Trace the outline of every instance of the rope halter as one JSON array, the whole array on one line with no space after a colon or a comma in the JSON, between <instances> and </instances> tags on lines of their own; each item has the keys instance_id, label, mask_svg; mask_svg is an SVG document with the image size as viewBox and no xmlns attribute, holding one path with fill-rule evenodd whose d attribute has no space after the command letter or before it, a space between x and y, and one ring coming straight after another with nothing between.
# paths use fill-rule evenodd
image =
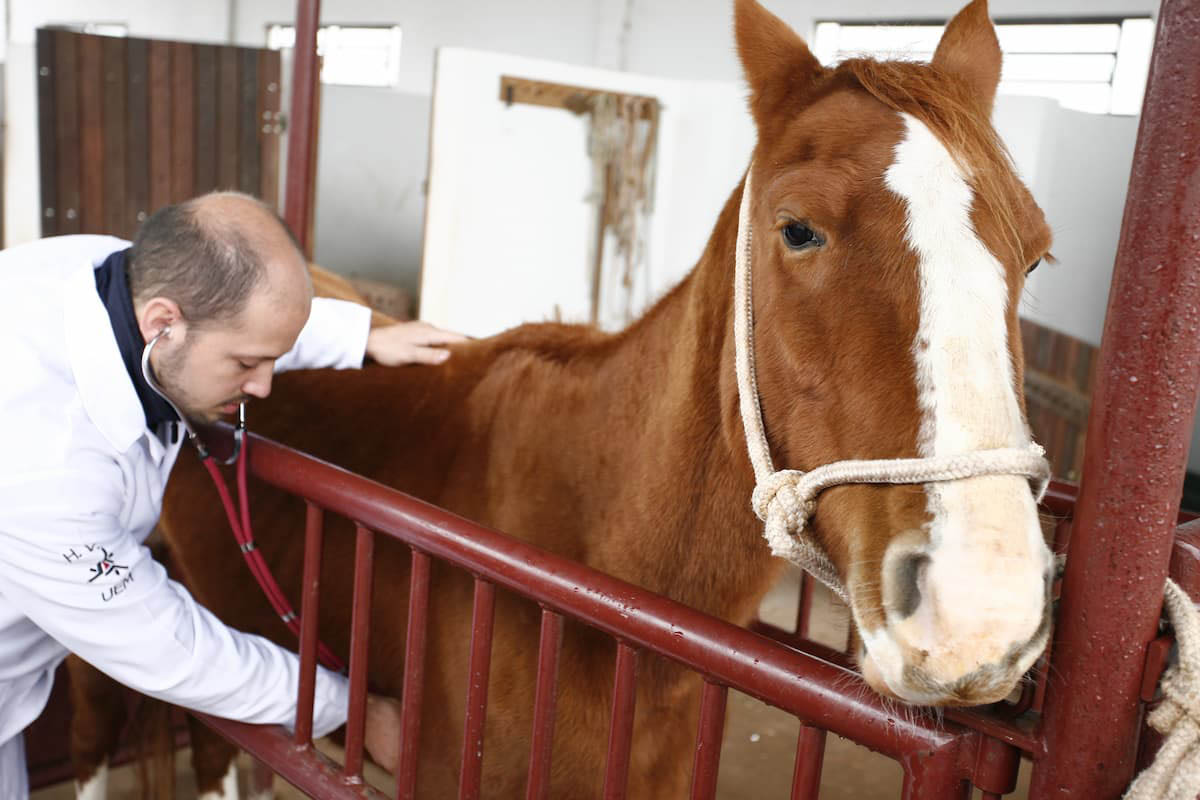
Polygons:
<instances>
[{"instance_id":1,"label":"rope halter","mask_svg":"<svg viewBox=\"0 0 1200 800\"><path fill-rule=\"evenodd\" d=\"M735 357L740 410L756 481L751 503L757 516L765 523L764 535L774 555L790 561L816 577L849 605L849 597L832 562L805 526L815 511L817 497L823 489L842 484L912 484L949 481L988 475L1019 475L1034 480L1036 500L1040 501L1049 482L1050 470L1042 448L1032 441L1027 448L1005 448L913 459L847 460L824 465L807 472L795 470L774 470L765 433L754 367L753 312L751 260L752 230L750 219L751 167L746 173L740 205L735 260L735 310L734 321Z\"/></svg>"}]
</instances>

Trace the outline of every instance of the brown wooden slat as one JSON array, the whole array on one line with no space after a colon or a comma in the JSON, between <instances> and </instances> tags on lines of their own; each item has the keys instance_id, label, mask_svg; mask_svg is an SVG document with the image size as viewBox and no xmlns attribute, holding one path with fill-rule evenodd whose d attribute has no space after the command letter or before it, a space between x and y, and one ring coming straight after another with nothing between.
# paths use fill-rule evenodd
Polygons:
<instances>
[{"instance_id":1,"label":"brown wooden slat","mask_svg":"<svg viewBox=\"0 0 1200 800\"><path fill-rule=\"evenodd\" d=\"M236 47L224 46L218 52L217 125L217 186L221 189L233 189L238 186L239 102L240 92L238 72L239 56Z\"/></svg>"},{"instance_id":2,"label":"brown wooden slat","mask_svg":"<svg viewBox=\"0 0 1200 800\"><path fill-rule=\"evenodd\" d=\"M55 31L53 35L56 72L55 126L56 148L58 159L57 177L59 205L59 215L58 234L79 233L80 184L79 180L80 150L78 93L78 63L77 56L79 35L65 31Z\"/></svg>"},{"instance_id":3,"label":"brown wooden slat","mask_svg":"<svg viewBox=\"0 0 1200 800\"><path fill-rule=\"evenodd\" d=\"M105 232L126 238L132 235L132 226L125 218L127 171L126 145L127 133L127 39L114 37L101 37L104 80L103 102L104 106L104 222Z\"/></svg>"},{"instance_id":4,"label":"brown wooden slat","mask_svg":"<svg viewBox=\"0 0 1200 800\"><path fill-rule=\"evenodd\" d=\"M172 110L171 135L171 202L178 203L195 195L195 134L194 46L183 43L171 43L171 106Z\"/></svg>"},{"instance_id":5,"label":"brown wooden slat","mask_svg":"<svg viewBox=\"0 0 1200 800\"><path fill-rule=\"evenodd\" d=\"M218 181L216 152L217 148L217 47L197 44L194 48L194 86L195 94L194 121L195 137L193 194L199 195L215 189Z\"/></svg>"},{"instance_id":6,"label":"brown wooden slat","mask_svg":"<svg viewBox=\"0 0 1200 800\"><path fill-rule=\"evenodd\" d=\"M239 85L238 162L238 176L237 187L240 191L258 196L261 185L261 163L259 142L258 75L259 54L257 50L242 47L238 50L239 62Z\"/></svg>"},{"instance_id":7,"label":"brown wooden slat","mask_svg":"<svg viewBox=\"0 0 1200 800\"><path fill-rule=\"evenodd\" d=\"M171 121L172 113L171 80L171 44L163 41L150 41L148 50L147 113L149 160L149 186L148 211L152 213L171 202L171 173L172 151Z\"/></svg>"},{"instance_id":8,"label":"brown wooden slat","mask_svg":"<svg viewBox=\"0 0 1200 800\"><path fill-rule=\"evenodd\" d=\"M273 208L279 211L279 190L280 126L276 116L280 109L280 92L281 61L278 51L259 50L259 120L261 181L260 197Z\"/></svg>"},{"instance_id":9,"label":"brown wooden slat","mask_svg":"<svg viewBox=\"0 0 1200 800\"><path fill-rule=\"evenodd\" d=\"M85 233L106 233L104 185L105 154L104 149L104 77L102 55L102 37L90 35L79 35L77 40L78 50L78 96L81 149L79 170L81 195L79 211L80 230Z\"/></svg>"},{"instance_id":10,"label":"brown wooden slat","mask_svg":"<svg viewBox=\"0 0 1200 800\"><path fill-rule=\"evenodd\" d=\"M55 38L51 31L39 28L36 32L36 59L38 74L37 82L39 127L40 197L41 236L52 236L58 234L59 220L57 176L57 162L55 84L57 73L55 58Z\"/></svg>"},{"instance_id":11,"label":"brown wooden slat","mask_svg":"<svg viewBox=\"0 0 1200 800\"><path fill-rule=\"evenodd\" d=\"M141 222L148 216L150 209L150 167L148 87L149 72L147 39L127 39L128 77L127 85L128 111L126 159L127 165L126 201L124 214L130 237L134 236Z\"/></svg>"}]
</instances>

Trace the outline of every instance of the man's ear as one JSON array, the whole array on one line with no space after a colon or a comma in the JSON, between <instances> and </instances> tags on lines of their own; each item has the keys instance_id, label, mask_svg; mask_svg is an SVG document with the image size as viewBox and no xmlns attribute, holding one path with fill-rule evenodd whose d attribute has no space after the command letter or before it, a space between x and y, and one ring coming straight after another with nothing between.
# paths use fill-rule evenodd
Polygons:
<instances>
[{"instance_id":1,"label":"man's ear","mask_svg":"<svg viewBox=\"0 0 1200 800\"><path fill-rule=\"evenodd\" d=\"M165 338L169 338L176 342L182 342L187 336L187 326L177 302L168 298L157 296L140 305L136 312L139 329L145 342L149 342L165 329L169 328L170 332Z\"/></svg>"}]
</instances>

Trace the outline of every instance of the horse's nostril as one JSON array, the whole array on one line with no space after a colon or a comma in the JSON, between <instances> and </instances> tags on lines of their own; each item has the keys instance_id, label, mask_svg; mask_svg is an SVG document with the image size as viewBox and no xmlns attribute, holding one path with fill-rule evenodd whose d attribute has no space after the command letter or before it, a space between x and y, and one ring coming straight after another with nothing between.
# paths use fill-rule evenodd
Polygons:
<instances>
[{"instance_id":1,"label":"horse's nostril","mask_svg":"<svg viewBox=\"0 0 1200 800\"><path fill-rule=\"evenodd\" d=\"M893 610L901 619L909 617L916 611L921 599L919 584L921 577L931 558L925 553L913 553L903 557L896 562L894 580L894 591L891 604Z\"/></svg>"}]
</instances>

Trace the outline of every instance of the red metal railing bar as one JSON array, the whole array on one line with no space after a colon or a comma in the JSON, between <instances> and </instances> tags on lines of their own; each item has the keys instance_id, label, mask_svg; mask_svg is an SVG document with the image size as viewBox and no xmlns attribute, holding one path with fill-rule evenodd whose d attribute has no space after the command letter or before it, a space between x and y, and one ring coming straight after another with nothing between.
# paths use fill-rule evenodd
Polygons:
<instances>
[{"instance_id":1,"label":"red metal railing bar","mask_svg":"<svg viewBox=\"0 0 1200 800\"><path fill-rule=\"evenodd\" d=\"M699 723L692 775L691 800L711 800L716 794L720 755L724 729L728 690L725 686L706 680L702 692Z\"/></svg>"},{"instance_id":2,"label":"red metal railing bar","mask_svg":"<svg viewBox=\"0 0 1200 800\"><path fill-rule=\"evenodd\" d=\"M632 742L636 695L637 651L624 642L618 642L606 769L602 796L606 800L623 800L626 795L629 764Z\"/></svg>"},{"instance_id":3,"label":"red metal railing bar","mask_svg":"<svg viewBox=\"0 0 1200 800\"><path fill-rule=\"evenodd\" d=\"M651 649L697 671L828 730L896 759L915 752L936 753L955 748L963 732L958 726L897 714L869 691L847 697L842 687L855 676L846 670L803 653L782 649L770 640L620 580L499 533L373 481L296 452L255 435L249 456L252 473L281 489L308 498L329 511L357 519L374 530L399 539L596 628L639 647ZM209 443L216 454L228 453L229 441L210 438Z\"/></svg>"},{"instance_id":4,"label":"red metal railing bar","mask_svg":"<svg viewBox=\"0 0 1200 800\"><path fill-rule=\"evenodd\" d=\"M545 800L549 798L550 782L550 770L556 707L558 671L563 627L563 619L561 615L543 608L541 622L538 667L534 704L534 719L531 737L530 758L526 794L527 800Z\"/></svg>"},{"instance_id":5,"label":"red metal railing bar","mask_svg":"<svg viewBox=\"0 0 1200 800\"><path fill-rule=\"evenodd\" d=\"M900 759L904 772L901 800L969 800L972 792L969 781L963 777L964 771L958 761L962 750L943 750L938 752L914 754Z\"/></svg>"},{"instance_id":6,"label":"red metal railing bar","mask_svg":"<svg viewBox=\"0 0 1200 800\"><path fill-rule=\"evenodd\" d=\"M814 800L818 797L826 738L826 732L822 729L802 724L798 736L791 794L791 800Z\"/></svg>"},{"instance_id":7,"label":"red metal railing bar","mask_svg":"<svg viewBox=\"0 0 1200 800\"><path fill-rule=\"evenodd\" d=\"M345 800L349 798L364 798L370 800L386 800L386 796L368 784L347 780L342 771L342 767L312 747L298 748L290 736L282 727L254 725L222 719L195 711L189 712L203 723L252 756L270 765L277 774L316 800Z\"/></svg>"},{"instance_id":8,"label":"red metal railing bar","mask_svg":"<svg viewBox=\"0 0 1200 800\"><path fill-rule=\"evenodd\" d=\"M315 160L312 156L316 91L319 80L316 47L320 10L320 0L298 0L297 5L290 115L289 119L288 148L284 214L286 222L297 240L302 243L306 256L312 258L308 250L308 233L311 216L310 196Z\"/></svg>"},{"instance_id":9,"label":"red metal railing bar","mask_svg":"<svg viewBox=\"0 0 1200 800\"><path fill-rule=\"evenodd\" d=\"M374 533L358 523L356 530L355 580L352 604L349 676L350 680L349 699L349 709L346 738L345 773L348 778L361 780L362 774L367 688L367 674L371 613L371 598L373 586Z\"/></svg>"},{"instance_id":10,"label":"red metal railing bar","mask_svg":"<svg viewBox=\"0 0 1200 800\"><path fill-rule=\"evenodd\" d=\"M424 680L431 560L425 553L412 548L404 675L403 680L401 718L401 752L397 775L397 795L400 800L411 800L415 797L417 770L419 755L419 738Z\"/></svg>"},{"instance_id":11,"label":"red metal railing bar","mask_svg":"<svg viewBox=\"0 0 1200 800\"><path fill-rule=\"evenodd\" d=\"M476 576L475 583L471 646L468 670L469 674L459 789L459 800L472 800L480 796L482 762L494 617L495 595L495 584Z\"/></svg>"},{"instance_id":12,"label":"red metal railing bar","mask_svg":"<svg viewBox=\"0 0 1200 800\"><path fill-rule=\"evenodd\" d=\"M1087 450L1058 613L1052 673L1043 711L1046 756L1034 766L1030 798L1097 798L1120 796L1134 772L1142 711L1139 700L1146 647L1156 635L1196 403L1200 364L1200 191L1200 124L1200 0L1164 0L1161 5L1098 363L1087 432Z\"/></svg>"},{"instance_id":13,"label":"red metal railing bar","mask_svg":"<svg viewBox=\"0 0 1200 800\"><path fill-rule=\"evenodd\" d=\"M305 547L301 605L300 634L300 674L294 740L298 744L308 744L312 738L312 731L319 617L319 592L323 531L323 511L312 503L306 503Z\"/></svg>"}]
</instances>

